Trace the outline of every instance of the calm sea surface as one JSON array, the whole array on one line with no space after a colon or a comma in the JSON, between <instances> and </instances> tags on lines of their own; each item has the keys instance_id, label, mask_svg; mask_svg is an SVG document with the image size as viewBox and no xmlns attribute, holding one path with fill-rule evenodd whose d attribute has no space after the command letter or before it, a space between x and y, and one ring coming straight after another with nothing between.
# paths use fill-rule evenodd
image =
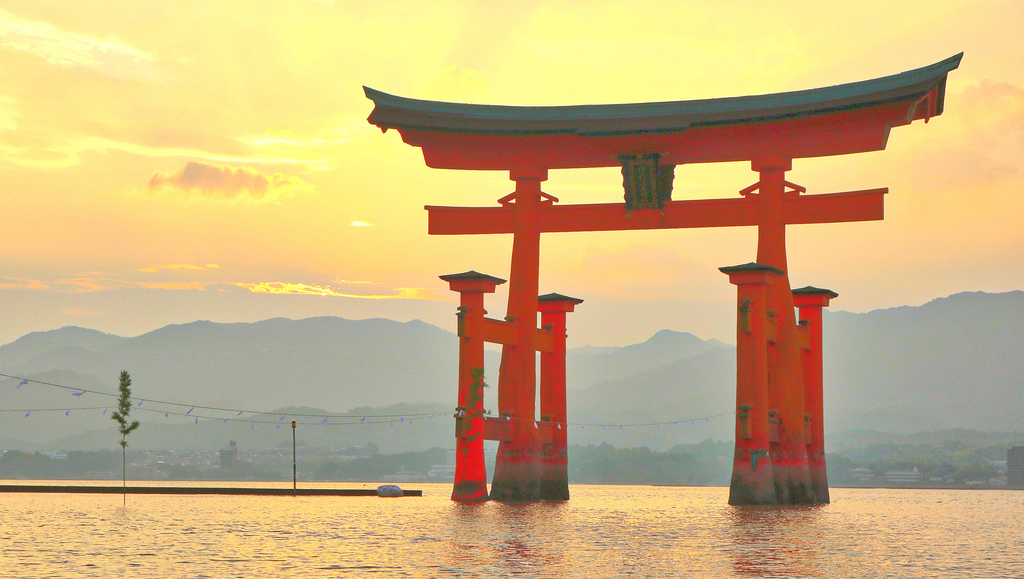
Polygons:
<instances>
[{"instance_id":1,"label":"calm sea surface","mask_svg":"<svg viewBox=\"0 0 1024 579\"><path fill-rule=\"evenodd\" d=\"M742 508L726 506L727 488L707 488L573 485L571 501L553 504L509 505L493 503L465 506L449 501L450 485L411 484L425 492L422 498L130 496L125 509L120 495L0 494L0 578L132 577L174 578L285 577L710 577L840 577L977 578L1024 577L1024 491L832 489L833 504L818 507Z\"/></svg>"}]
</instances>

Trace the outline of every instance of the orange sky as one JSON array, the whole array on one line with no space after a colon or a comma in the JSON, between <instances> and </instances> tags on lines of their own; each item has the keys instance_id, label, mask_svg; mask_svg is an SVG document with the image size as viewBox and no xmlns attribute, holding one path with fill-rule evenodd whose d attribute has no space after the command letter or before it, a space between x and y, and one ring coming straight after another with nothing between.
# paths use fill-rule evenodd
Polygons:
<instances>
[{"instance_id":1,"label":"orange sky","mask_svg":"<svg viewBox=\"0 0 1024 579\"><path fill-rule=\"evenodd\" d=\"M923 66L964 51L962 67L950 74L943 116L894 130L886 152L798 161L787 177L815 193L889 186L883 222L790 227L788 240L791 283L831 288L841 294L833 308L858 311L924 302L956 292L1024 290L1024 42L1024 3L1014 2L581 2L150 1L0 1L0 344L32 331L77 324L127 336L192 320L237 321L322 315L419 319L453 329L455 302L437 275L473 269L506 278L511 240L508 236L429 237L423 205L490 205L513 189L507 174L427 170L418 150L364 122L373 105L362 96L362 85L413 98L500 104L547 105L678 100L789 91L873 78ZM733 341L734 289L716 268L754 260L756 231L747 229L551 234L542 240L541 292L555 291L587 300L570 319L570 344L619 345L638 341L665 327ZM756 179L747 163L678 168L673 198L730 197ZM621 177L613 170L552 171L544 189L567 203L621 201ZM488 301L493 317L505 314L502 293Z\"/></svg>"}]
</instances>

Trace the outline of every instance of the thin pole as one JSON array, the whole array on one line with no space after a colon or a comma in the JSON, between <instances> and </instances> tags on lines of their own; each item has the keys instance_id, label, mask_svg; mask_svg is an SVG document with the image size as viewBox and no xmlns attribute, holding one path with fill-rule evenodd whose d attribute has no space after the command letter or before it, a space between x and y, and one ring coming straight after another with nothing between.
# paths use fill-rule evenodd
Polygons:
<instances>
[{"instance_id":1,"label":"thin pole","mask_svg":"<svg viewBox=\"0 0 1024 579\"><path fill-rule=\"evenodd\" d=\"M292 420L291 424L293 436L293 496L297 495L297 474L296 451L296 435L295 431L296 427L296 421Z\"/></svg>"}]
</instances>

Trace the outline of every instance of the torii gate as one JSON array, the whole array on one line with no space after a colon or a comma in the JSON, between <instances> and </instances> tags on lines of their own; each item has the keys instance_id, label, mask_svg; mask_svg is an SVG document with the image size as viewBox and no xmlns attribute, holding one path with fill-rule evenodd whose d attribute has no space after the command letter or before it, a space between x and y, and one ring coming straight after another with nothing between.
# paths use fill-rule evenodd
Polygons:
<instances>
[{"instance_id":1,"label":"torii gate","mask_svg":"<svg viewBox=\"0 0 1024 579\"><path fill-rule=\"evenodd\" d=\"M942 114L947 74L959 66L962 53L932 65L883 78L796 92L717 99L637 104L530 107L458 104L402 98L363 87L376 106L367 120L384 130L397 129L406 143L420 147L429 168L508 171L516 192L498 200L498 207L427 207L430 235L513 233L507 321L516 334L503 342L497 410L509 425L501 437L490 499L524 501L568 498L567 481L544 484L544 452L536 423L535 352L542 337L537 327L540 233L739 226L758 226L757 263L722 269L738 287L736 449L729 504L809 504L829 502L822 441L820 310L835 293L815 288L800 290L796 302L789 283L784 231L788 224L832 223L882 219L885 188L806 196L806 189L785 180L793 159L884 150L891 128ZM675 167L686 163L749 161L759 181L740 191L740 198L676 201L670 199ZM555 205L558 200L540 189L550 169L604 167L621 166L626 203ZM457 479L453 500L484 500L479 484ZM795 305L801 306L801 325L795 317Z\"/></svg>"}]
</instances>

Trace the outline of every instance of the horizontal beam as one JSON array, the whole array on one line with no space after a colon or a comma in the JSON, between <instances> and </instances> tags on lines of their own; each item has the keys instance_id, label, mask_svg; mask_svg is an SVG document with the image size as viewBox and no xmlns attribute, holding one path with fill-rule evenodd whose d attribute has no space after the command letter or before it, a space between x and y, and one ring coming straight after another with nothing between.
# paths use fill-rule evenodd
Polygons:
<instances>
[{"instance_id":1,"label":"horizontal beam","mask_svg":"<svg viewBox=\"0 0 1024 579\"><path fill-rule=\"evenodd\" d=\"M490 318L483 318L483 341L490 343L515 346L520 345L520 340L518 328L511 322L495 320Z\"/></svg>"},{"instance_id":2,"label":"horizontal beam","mask_svg":"<svg viewBox=\"0 0 1024 579\"><path fill-rule=\"evenodd\" d=\"M802 350L810 350L811 348L810 332L808 327L802 324L798 324L797 329L797 339L798 347Z\"/></svg>"},{"instance_id":3,"label":"horizontal beam","mask_svg":"<svg viewBox=\"0 0 1024 579\"><path fill-rule=\"evenodd\" d=\"M484 440L511 441L513 434L512 422L503 418L493 417L484 417L484 426L483 430Z\"/></svg>"},{"instance_id":4,"label":"horizontal beam","mask_svg":"<svg viewBox=\"0 0 1024 579\"><path fill-rule=\"evenodd\" d=\"M667 201L663 210L642 209L627 213L623 203L542 206L538 210L538 219L541 232L573 232L746 226L757 226L759 203L757 194L745 198ZM881 220L884 215L884 196L888 191L887 187L860 191L798 196L785 199L783 204L784 220L787 224L803 224ZM457 207L425 206L428 213L428 233L434 235L493 234L513 234L514 204L498 207Z\"/></svg>"},{"instance_id":5,"label":"horizontal beam","mask_svg":"<svg viewBox=\"0 0 1024 579\"><path fill-rule=\"evenodd\" d=\"M511 441L514 436L514 421L501 417L494 417L486 416L484 420L484 440ZM520 427L532 432L534 439L543 444L554 444L558 427L554 422L536 421L528 424L521 424ZM561 426L566 429L566 424Z\"/></svg>"},{"instance_id":6,"label":"horizontal beam","mask_svg":"<svg viewBox=\"0 0 1024 579\"><path fill-rule=\"evenodd\" d=\"M483 341L491 343L513 346L521 346L520 329L511 322L495 320L490 318L483 318ZM549 353L554 352L554 337L550 331L538 329L535 333L534 350Z\"/></svg>"}]
</instances>

